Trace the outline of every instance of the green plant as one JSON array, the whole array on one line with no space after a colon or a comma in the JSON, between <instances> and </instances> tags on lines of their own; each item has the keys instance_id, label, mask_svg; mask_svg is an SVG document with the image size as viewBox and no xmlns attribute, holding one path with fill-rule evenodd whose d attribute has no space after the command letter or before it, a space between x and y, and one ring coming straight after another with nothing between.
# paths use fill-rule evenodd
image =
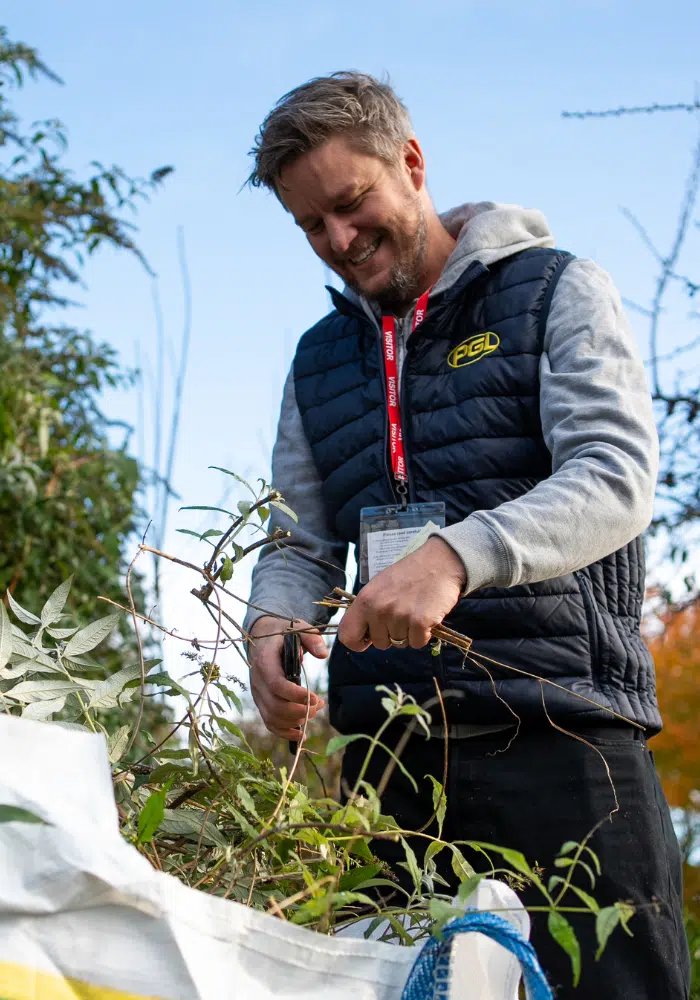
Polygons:
<instances>
[{"instance_id":1,"label":"green plant","mask_svg":"<svg viewBox=\"0 0 700 1000\"><path fill-rule=\"evenodd\" d=\"M626 930L633 911L626 903L600 909L589 889L600 871L597 857L587 844L565 843L548 880L517 851L476 841L448 842L440 837L446 803L443 785L434 781L434 807L439 829L437 836L400 829L393 818L382 814L379 794L361 775L344 804L325 792L312 793L302 774L309 756L303 739L288 768L254 754L238 722L230 716L243 710L235 679L224 674L218 662L224 649L240 647L244 634L223 602L236 596L228 587L236 564L263 542L280 541L280 534L266 531L271 505L286 510L282 496L261 480L257 490L240 480L253 498L239 502L236 512L202 508L226 517L229 527L211 528L197 535L212 550L202 566L167 556L204 580L192 593L209 608L217 625L214 639L185 638L170 629L168 633L187 643L188 673L177 680L143 656L113 675L105 675L92 653L117 624L119 614L109 615L82 629L66 626L63 614L71 582L62 583L36 616L9 598L10 612L28 631L13 623L0 603L0 687L4 710L27 717L59 720L105 733L123 835L158 869L174 875L190 886L250 905L323 933L332 933L369 916L384 938L406 944L436 933L459 912L436 866L437 855L446 851L459 881L461 904L485 876L504 879L517 887L529 882L539 890L542 905L532 908L549 913L549 930L571 959L574 981L579 980L581 953L567 913L590 913L595 922L601 951L618 923ZM382 689L386 720L374 737L332 736L322 751L331 760L354 738L367 740L367 761L380 745L385 731L400 719L427 731L428 713L401 690ZM185 705L178 721L158 735L143 729L139 753L136 742L145 703L157 696ZM402 843L412 887L403 889L372 853L372 840L387 837ZM134 722L126 724L117 717L125 705L137 702L142 706ZM426 846L421 858L407 843L408 836L419 836ZM464 854L469 850L483 859L483 869L477 873ZM131 606L130 611L139 631L148 619ZM398 754L389 751L389 768L405 769ZM245 531L263 537L240 544ZM578 875L587 875L587 889L578 884Z\"/></svg>"}]
</instances>

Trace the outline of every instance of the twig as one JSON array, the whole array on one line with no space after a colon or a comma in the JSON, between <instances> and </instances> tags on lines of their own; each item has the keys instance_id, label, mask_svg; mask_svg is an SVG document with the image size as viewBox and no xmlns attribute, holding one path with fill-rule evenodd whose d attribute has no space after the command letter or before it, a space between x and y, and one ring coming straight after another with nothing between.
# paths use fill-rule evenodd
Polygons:
<instances>
[{"instance_id":1,"label":"twig","mask_svg":"<svg viewBox=\"0 0 700 1000\"><path fill-rule=\"evenodd\" d=\"M138 618L144 622L156 628L165 634L171 637L185 642L189 645L194 645L195 643L204 648L209 644L213 644L215 640L201 639L194 637L189 638L178 634L176 630L170 630L160 624L151 618L138 612L135 612ZM113 600L100 595L97 599L118 608L127 613L134 613L127 607Z\"/></svg>"},{"instance_id":2,"label":"twig","mask_svg":"<svg viewBox=\"0 0 700 1000\"><path fill-rule=\"evenodd\" d=\"M585 696L571 690L549 679L504 663L475 651L471 654L519 675L528 677L551 686L571 696L579 699L643 731L644 726ZM430 630L432 637L457 648L468 654L471 650L472 642L470 638L443 625L437 625ZM354 602L355 596L335 587L334 592L338 597L328 597L317 603L340 608L347 608Z\"/></svg>"},{"instance_id":3,"label":"twig","mask_svg":"<svg viewBox=\"0 0 700 1000\"><path fill-rule=\"evenodd\" d=\"M201 781L186 789L172 801L168 807L170 809L176 809L201 791L208 787L209 783L208 781Z\"/></svg>"},{"instance_id":4,"label":"twig","mask_svg":"<svg viewBox=\"0 0 700 1000\"><path fill-rule=\"evenodd\" d=\"M580 111L563 111L561 114L563 118L579 119L619 117L638 114L651 114L659 112L672 112L679 111L694 112L700 110L700 101L696 99L691 103L682 102L666 105L655 103L645 106L619 107L615 109L609 109L597 111L592 110Z\"/></svg>"},{"instance_id":5,"label":"twig","mask_svg":"<svg viewBox=\"0 0 700 1000\"><path fill-rule=\"evenodd\" d=\"M474 652L473 654L481 659L486 660L498 666L522 676L526 676L543 684L547 684L571 696L581 700L601 710L642 731L646 730L644 726L589 698L559 684L551 680L513 666L506 664L480 653Z\"/></svg>"},{"instance_id":6,"label":"twig","mask_svg":"<svg viewBox=\"0 0 700 1000\"><path fill-rule=\"evenodd\" d=\"M143 715L144 704L145 672L145 665L142 642L135 605L131 583L133 568L142 551L141 545L130 562L126 576L126 587L137 643L140 671L139 709L132 733L123 756L127 755L132 748L138 735ZM142 546L148 529L148 525L143 537Z\"/></svg>"}]
</instances>

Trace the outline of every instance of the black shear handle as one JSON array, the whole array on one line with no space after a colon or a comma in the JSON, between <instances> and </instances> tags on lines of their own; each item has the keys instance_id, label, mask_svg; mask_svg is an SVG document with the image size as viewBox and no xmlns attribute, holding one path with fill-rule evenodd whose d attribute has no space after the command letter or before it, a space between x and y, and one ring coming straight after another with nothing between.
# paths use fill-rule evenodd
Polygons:
<instances>
[{"instance_id":1,"label":"black shear handle","mask_svg":"<svg viewBox=\"0 0 700 1000\"><path fill-rule=\"evenodd\" d=\"M284 635L283 654L283 669L286 679L296 684L301 684L301 672L302 650L301 641L297 633L289 632ZM296 756L298 749L298 741L289 741L289 750L292 755Z\"/></svg>"}]
</instances>

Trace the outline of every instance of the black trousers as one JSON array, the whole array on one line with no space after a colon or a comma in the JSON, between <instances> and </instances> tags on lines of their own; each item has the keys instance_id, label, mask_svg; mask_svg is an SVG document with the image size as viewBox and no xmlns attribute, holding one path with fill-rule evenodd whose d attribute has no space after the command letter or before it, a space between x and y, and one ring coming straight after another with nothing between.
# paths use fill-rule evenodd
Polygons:
<instances>
[{"instance_id":1,"label":"black trousers","mask_svg":"<svg viewBox=\"0 0 700 1000\"><path fill-rule=\"evenodd\" d=\"M545 914L533 914L532 942L558 1000L687 1000L689 993L689 957L682 919L682 872L679 848L652 756L642 735L631 726L611 726L576 730L605 756L616 790L620 809L596 831L590 842L603 870L593 890L582 876L577 883L604 907L622 899L640 907L630 923L631 938L618 926L599 961L595 961L596 944L594 916L567 914L581 944L582 972L579 988L573 989L570 959L548 933ZM548 726L521 730L508 748L512 731L451 741L448 746L447 812L442 836L447 840L479 840L522 851L529 862L543 867L545 884L552 873L563 873L552 864L565 841L580 841L615 805L604 763L594 749ZM419 794L396 768L381 801L383 813L393 815L404 830L418 830L433 814L431 784L424 776L431 773L442 782L444 742L413 735L400 758L418 783ZM402 885L411 886L407 871L395 864L405 858L400 844L376 839L372 850L390 864ZM352 787L366 753L367 741L357 741L346 748L342 771L345 781ZM386 754L376 752L366 777L376 788L387 763ZM437 857L439 871L456 891L457 880L444 850ZM542 896L528 887L519 893L525 905L543 905ZM483 855L464 852L477 871L485 870ZM409 841L421 861L426 842L415 837ZM426 832L437 833L434 824Z\"/></svg>"}]
</instances>

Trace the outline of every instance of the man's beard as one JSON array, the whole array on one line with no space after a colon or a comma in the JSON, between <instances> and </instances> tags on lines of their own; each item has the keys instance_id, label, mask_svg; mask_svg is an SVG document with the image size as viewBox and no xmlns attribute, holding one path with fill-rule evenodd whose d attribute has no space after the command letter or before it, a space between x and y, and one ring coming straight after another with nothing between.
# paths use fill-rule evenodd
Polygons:
<instances>
[{"instance_id":1,"label":"man's beard","mask_svg":"<svg viewBox=\"0 0 700 1000\"><path fill-rule=\"evenodd\" d=\"M391 269L388 281L384 287L372 293L371 298L383 312L402 313L417 296L425 290L421 286L427 247L427 227L423 208L419 203L415 231L408 235L398 227L392 229L393 240L398 249L398 257ZM360 284L344 275L347 285L359 295L369 297Z\"/></svg>"}]
</instances>

